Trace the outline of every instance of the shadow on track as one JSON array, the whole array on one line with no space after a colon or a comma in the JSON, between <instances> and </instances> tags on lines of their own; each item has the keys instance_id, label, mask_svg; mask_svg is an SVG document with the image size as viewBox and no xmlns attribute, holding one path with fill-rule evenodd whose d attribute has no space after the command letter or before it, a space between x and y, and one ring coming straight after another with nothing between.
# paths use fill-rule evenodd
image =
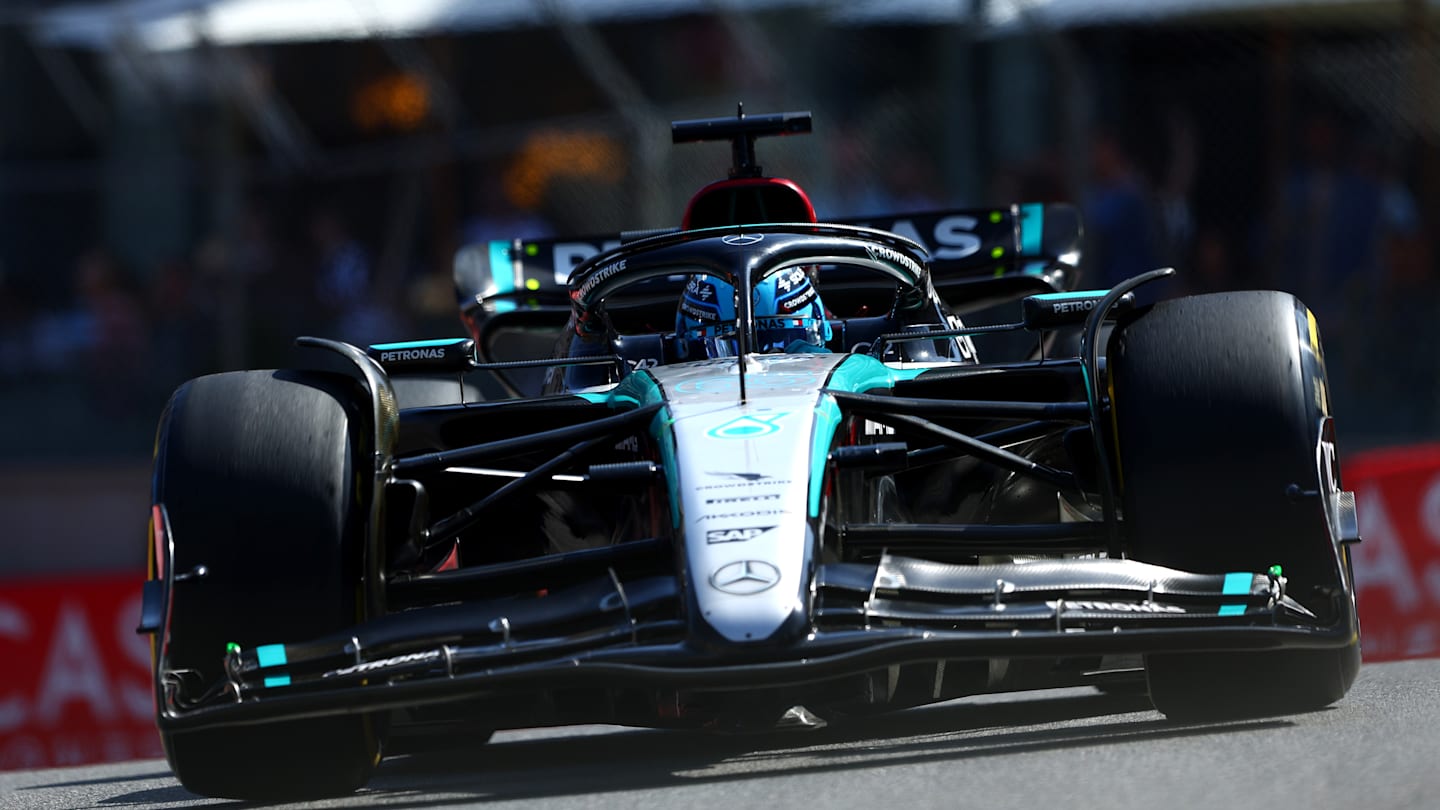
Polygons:
<instances>
[{"instance_id":1,"label":"shadow on track","mask_svg":"<svg viewBox=\"0 0 1440 810\"><path fill-rule=\"evenodd\" d=\"M418 755L385 762L366 793L394 808L426 808L465 802L528 799L659 788L760 777L770 774L820 773L936 761L955 761L1040 751L1277 728L1292 724L1284 718L1219 724L1178 725L1160 718L1143 695L1085 695L988 704L952 704L852 720L815 731L735 736L669 731L622 731L607 735L508 741L451 753ZM1141 717L1083 724L1076 722L1138 713ZM416 793L413 802L400 797Z\"/></svg>"},{"instance_id":2,"label":"shadow on track","mask_svg":"<svg viewBox=\"0 0 1440 810\"><path fill-rule=\"evenodd\" d=\"M534 739L505 739L486 745L385 760L367 789L352 797L333 799L327 806L367 806L381 802L388 808L432 808L480 802L551 798L733 781L782 774L824 773L941 761L959 762L997 756L1280 728L1292 723L1282 718L1212 724L1174 724L1155 713L1145 695L1085 694L1048 697L1041 693L1027 700L987 703L960 702L850 720L817 730L767 734L721 735L680 731L620 730L610 733ZM100 807L248 807L273 806L199 799L173 782L163 787L150 786L100 800ZM36 787L151 781L164 774L144 774Z\"/></svg>"}]
</instances>

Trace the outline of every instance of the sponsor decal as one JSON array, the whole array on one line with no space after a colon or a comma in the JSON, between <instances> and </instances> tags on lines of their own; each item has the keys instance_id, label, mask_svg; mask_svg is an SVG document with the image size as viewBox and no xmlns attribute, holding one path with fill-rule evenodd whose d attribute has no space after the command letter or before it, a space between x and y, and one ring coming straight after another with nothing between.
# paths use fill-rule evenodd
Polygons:
<instances>
[{"instance_id":1,"label":"sponsor decal","mask_svg":"<svg viewBox=\"0 0 1440 810\"><path fill-rule=\"evenodd\" d=\"M744 560L728 564L716 570L710 577L710 583L715 589L728 594L745 596L761 593L775 586L781 578L779 569L766 561Z\"/></svg>"},{"instance_id":2,"label":"sponsor decal","mask_svg":"<svg viewBox=\"0 0 1440 810\"><path fill-rule=\"evenodd\" d=\"M743 472L720 472L706 471L705 474L710 476L717 477L738 479L749 482L755 482L772 478L769 476L761 473Z\"/></svg>"},{"instance_id":3,"label":"sponsor decal","mask_svg":"<svg viewBox=\"0 0 1440 810\"><path fill-rule=\"evenodd\" d=\"M717 529L707 531L705 536L708 544L749 541L777 527L772 525L770 526Z\"/></svg>"},{"instance_id":4,"label":"sponsor decal","mask_svg":"<svg viewBox=\"0 0 1440 810\"><path fill-rule=\"evenodd\" d=\"M734 234L722 237L721 241L725 244L733 246L738 246L742 247L760 243L764 238L764 234Z\"/></svg>"},{"instance_id":5,"label":"sponsor decal","mask_svg":"<svg viewBox=\"0 0 1440 810\"><path fill-rule=\"evenodd\" d=\"M1350 458L1344 465L1343 480L1354 489L1361 542L1347 547L1353 562L1356 593L1361 622L1363 653L1366 662L1440 656L1440 445L1370 451Z\"/></svg>"},{"instance_id":6,"label":"sponsor decal","mask_svg":"<svg viewBox=\"0 0 1440 810\"><path fill-rule=\"evenodd\" d=\"M736 479L725 483L705 484L696 487L697 490L729 490L770 485L785 486L791 483L791 479L779 479L766 475L755 473L707 473L707 475L722 477L732 476Z\"/></svg>"},{"instance_id":7,"label":"sponsor decal","mask_svg":"<svg viewBox=\"0 0 1440 810\"><path fill-rule=\"evenodd\" d=\"M777 288L782 292L788 292L806 280L806 275L800 268L792 268L787 270L783 270L777 273Z\"/></svg>"},{"instance_id":8,"label":"sponsor decal","mask_svg":"<svg viewBox=\"0 0 1440 810\"><path fill-rule=\"evenodd\" d=\"M716 291L713 283L702 282L700 276L692 276L687 284L685 294L696 298L703 302L710 302L716 298Z\"/></svg>"},{"instance_id":9,"label":"sponsor decal","mask_svg":"<svg viewBox=\"0 0 1440 810\"><path fill-rule=\"evenodd\" d=\"M765 501L780 500L783 496L778 493L769 493L765 494L739 495L711 498L707 498L705 504L724 504L755 501Z\"/></svg>"},{"instance_id":10,"label":"sponsor decal","mask_svg":"<svg viewBox=\"0 0 1440 810\"><path fill-rule=\"evenodd\" d=\"M1184 609L1178 606L1153 603L1134 603L1076 600L1064 600L1064 608L1072 610L1084 610L1118 612L1149 613L1154 614L1164 613L1169 614L1186 613ZM1059 601L1047 601L1046 605L1053 609L1058 607Z\"/></svg>"},{"instance_id":11,"label":"sponsor decal","mask_svg":"<svg viewBox=\"0 0 1440 810\"><path fill-rule=\"evenodd\" d=\"M791 314L809 305L817 299L818 295L813 286L807 286L791 296L777 301L777 309L784 314Z\"/></svg>"},{"instance_id":12,"label":"sponsor decal","mask_svg":"<svg viewBox=\"0 0 1440 810\"><path fill-rule=\"evenodd\" d=\"M571 273L577 266L604 251L618 248L621 243L617 240L611 240L599 245L582 242L560 242L553 245L552 252L553 264L552 269L556 283L562 285L566 284Z\"/></svg>"},{"instance_id":13,"label":"sponsor decal","mask_svg":"<svg viewBox=\"0 0 1440 810\"><path fill-rule=\"evenodd\" d=\"M709 520L731 518L770 517L788 514L790 510L780 509L773 509L765 510L752 510L740 512L722 513L703 515L696 522L701 522Z\"/></svg>"},{"instance_id":14,"label":"sponsor decal","mask_svg":"<svg viewBox=\"0 0 1440 810\"><path fill-rule=\"evenodd\" d=\"M721 302L715 282L707 277L701 276L692 276L688 282L681 300L680 309L687 316L705 323L716 323L728 320L722 317Z\"/></svg>"},{"instance_id":15,"label":"sponsor decal","mask_svg":"<svg viewBox=\"0 0 1440 810\"><path fill-rule=\"evenodd\" d=\"M437 347L406 349L383 351L379 354L382 363L422 360L437 360L446 358L444 349Z\"/></svg>"},{"instance_id":16,"label":"sponsor decal","mask_svg":"<svg viewBox=\"0 0 1440 810\"><path fill-rule=\"evenodd\" d=\"M1078 312L1087 312L1093 310L1099 302L1098 299L1078 299L1080 300L1058 301L1052 303L1052 312L1057 315Z\"/></svg>"},{"instance_id":17,"label":"sponsor decal","mask_svg":"<svg viewBox=\"0 0 1440 810\"><path fill-rule=\"evenodd\" d=\"M403 655L355 665L324 673L323 678L338 677L362 673L410 664L437 661L443 656L439 650L432 650Z\"/></svg>"},{"instance_id":18,"label":"sponsor decal","mask_svg":"<svg viewBox=\"0 0 1440 810\"><path fill-rule=\"evenodd\" d=\"M595 287L617 274L623 272L627 267L627 259L621 259L603 266L592 273L579 289L579 297L587 298Z\"/></svg>"},{"instance_id":19,"label":"sponsor decal","mask_svg":"<svg viewBox=\"0 0 1440 810\"><path fill-rule=\"evenodd\" d=\"M908 218L899 219L887 224L883 222L876 227L904 236L924 246L936 260L958 260L979 252L983 245L982 239L974 231L979 221L975 217L964 215L952 215L943 217L935 221L928 238L920 233L912 219Z\"/></svg>"},{"instance_id":20,"label":"sponsor decal","mask_svg":"<svg viewBox=\"0 0 1440 810\"><path fill-rule=\"evenodd\" d=\"M717 309L700 307L695 305L689 298L682 300L680 308L685 315L702 322L719 322L719 314Z\"/></svg>"},{"instance_id":21,"label":"sponsor decal","mask_svg":"<svg viewBox=\"0 0 1440 810\"><path fill-rule=\"evenodd\" d=\"M874 244L865 244L865 251L872 260L883 262L899 266L909 271L914 275L919 276L921 272L919 265L913 260L898 251L882 245Z\"/></svg>"},{"instance_id":22,"label":"sponsor decal","mask_svg":"<svg viewBox=\"0 0 1440 810\"><path fill-rule=\"evenodd\" d=\"M781 430L778 421L788 415L788 411L770 414L756 415L747 414L737 417L714 427L707 431L708 436L719 439L752 439L775 434Z\"/></svg>"},{"instance_id":23,"label":"sponsor decal","mask_svg":"<svg viewBox=\"0 0 1440 810\"><path fill-rule=\"evenodd\" d=\"M134 632L140 610L142 573L32 580L10 579L0 589L0 750L0 771L57 767L163 756L154 724L154 693L151 685L149 639Z\"/></svg>"}]
</instances>

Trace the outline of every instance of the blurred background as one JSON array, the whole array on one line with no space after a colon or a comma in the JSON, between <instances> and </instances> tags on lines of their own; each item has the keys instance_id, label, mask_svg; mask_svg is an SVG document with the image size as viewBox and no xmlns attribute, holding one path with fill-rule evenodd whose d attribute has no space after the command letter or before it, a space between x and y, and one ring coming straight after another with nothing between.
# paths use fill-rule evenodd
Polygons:
<instances>
[{"instance_id":1,"label":"blurred background","mask_svg":"<svg viewBox=\"0 0 1440 810\"><path fill-rule=\"evenodd\" d=\"M687 197L729 166L725 147L669 144L670 119L798 110L814 111L814 135L765 141L759 155L767 173L794 178L810 191L821 218L936 207L1067 200L1081 204L1088 226L1083 285L1098 287L1166 263L1181 269L1170 293L1271 287L1297 292L1317 313L1326 345L1343 450L1424 444L1437 436L1440 293L1432 234L1440 211L1440 53L1434 0L270 0L8 0L0 9L0 639L40 638L50 632L33 611L23 626L4 610L4 587L36 574L141 570L153 426L170 391L185 378L214 371L287 364L292 337L307 333L365 343L462 334L449 273L454 251L472 241L677 225ZM1440 612L1440 562L1430 589Z\"/></svg>"},{"instance_id":2,"label":"blurred background","mask_svg":"<svg viewBox=\"0 0 1440 810\"><path fill-rule=\"evenodd\" d=\"M759 156L768 173L795 178L811 192L821 217L1021 201L1078 201L1088 222L1084 284L1096 287L1165 263L1182 271L1174 292L1257 287L1296 291L1319 315L1345 449L1419 442L1435 435L1440 291L1430 235L1440 210L1440 48L1431 0L630 0L106 0L84 3L11 0L0 9L0 472L0 575L82 565L101 570L138 565L147 465L157 414L177 383L204 372L289 363L291 338L310 333L363 343L461 334L449 272L455 249L473 241L676 225L687 197L729 166L725 147L669 144L668 120L731 114L741 100L751 112L814 111L813 136L766 141Z\"/></svg>"},{"instance_id":3,"label":"blurred background","mask_svg":"<svg viewBox=\"0 0 1440 810\"><path fill-rule=\"evenodd\" d=\"M668 120L731 114L741 100L751 112L813 110L815 134L762 144L766 172L796 179L810 191L821 216L1059 199L1081 203L1089 230L1084 283L1095 287L1167 263L1182 271L1173 292L1255 287L1294 290L1317 312L1325 338L1343 442L1348 450L1428 439L1437 429L1434 335L1440 327L1432 226L1440 210L1440 47L1430 0L851 0L112 0L78 3L9 0L0 13L0 506L7 525L0 574L56 564L53 542L82 543L93 567L137 564L139 545L115 537L134 516L158 412L177 383L208 371L286 364L294 335L315 334L363 343L461 334L449 273L456 248L483 239L589 233L676 225L687 197L729 166L724 146L670 145Z\"/></svg>"}]
</instances>

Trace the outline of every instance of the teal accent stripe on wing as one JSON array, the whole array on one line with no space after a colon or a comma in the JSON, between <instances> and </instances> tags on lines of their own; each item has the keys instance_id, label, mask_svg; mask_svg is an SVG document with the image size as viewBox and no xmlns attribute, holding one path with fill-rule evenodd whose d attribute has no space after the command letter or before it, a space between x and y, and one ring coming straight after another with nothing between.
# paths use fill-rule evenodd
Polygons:
<instances>
[{"instance_id":1,"label":"teal accent stripe on wing","mask_svg":"<svg viewBox=\"0 0 1440 810\"><path fill-rule=\"evenodd\" d=\"M1091 298L1100 298L1107 294L1109 290L1079 290L1075 291L1037 294L1030 296L1035 299L1047 302Z\"/></svg>"},{"instance_id":2,"label":"teal accent stripe on wing","mask_svg":"<svg viewBox=\"0 0 1440 810\"><path fill-rule=\"evenodd\" d=\"M495 286L495 295L514 292L516 288L513 263L511 257L511 243L503 240L489 241L489 254L490 274ZM494 301L495 312L511 312L516 310L516 302L509 300Z\"/></svg>"},{"instance_id":3,"label":"teal accent stripe on wing","mask_svg":"<svg viewBox=\"0 0 1440 810\"><path fill-rule=\"evenodd\" d=\"M262 668L277 666L282 666L288 663L284 645L278 644L259 646L255 649L258 665Z\"/></svg>"},{"instance_id":4,"label":"teal accent stripe on wing","mask_svg":"<svg viewBox=\"0 0 1440 810\"><path fill-rule=\"evenodd\" d=\"M513 264L510 253L510 242L502 240L491 240L489 244L489 268L491 277L495 285L497 293L506 293L514 291L515 285Z\"/></svg>"},{"instance_id":5,"label":"teal accent stripe on wing","mask_svg":"<svg viewBox=\"0 0 1440 810\"><path fill-rule=\"evenodd\" d=\"M1033 256L1041 253L1044 219L1044 204L1031 203L1021 205L1021 224L1020 233L1021 241L1020 250L1022 255Z\"/></svg>"},{"instance_id":6,"label":"teal accent stripe on wing","mask_svg":"<svg viewBox=\"0 0 1440 810\"><path fill-rule=\"evenodd\" d=\"M267 688L283 686L287 686L291 684L291 678L287 676L264 677L263 684Z\"/></svg>"},{"instance_id":7,"label":"teal accent stripe on wing","mask_svg":"<svg viewBox=\"0 0 1440 810\"><path fill-rule=\"evenodd\" d=\"M1253 580L1253 574L1245 572L1226 573L1222 591L1222 595L1250 595L1251 587Z\"/></svg>"},{"instance_id":8,"label":"teal accent stripe on wing","mask_svg":"<svg viewBox=\"0 0 1440 810\"><path fill-rule=\"evenodd\" d=\"M1222 588L1222 594L1226 596L1238 596L1250 594L1254 576L1247 572L1232 572L1226 574ZM1222 605L1219 610L1219 616L1228 616L1243 615L1246 610L1245 605Z\"/></svg>"},{"instance_id":9,"label":"teal accent stripe on wing","mask_svg":"<svg viewBox=\"0 0 1440 810\"><path fill-rule=\"evenodd\" d=\"M369 348L379 351L389 351L406 349L450 346L457 345L471 338L450 338L448 339L436 339L409 341L381 344L372 344Z\"/></svg>"}]
</instances>

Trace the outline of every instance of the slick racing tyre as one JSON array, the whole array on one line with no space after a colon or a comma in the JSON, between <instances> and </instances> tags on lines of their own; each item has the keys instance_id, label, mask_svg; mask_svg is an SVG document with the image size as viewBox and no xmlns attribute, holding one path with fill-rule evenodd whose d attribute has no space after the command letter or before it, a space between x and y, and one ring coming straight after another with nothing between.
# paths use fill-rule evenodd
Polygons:
<instances>
[{"instance_id":1,"label":"slick racing tyre","mask_svg":"<svg viewBox=\"0 0 1440 810\"><path fill-rule=\"evenodd\" d=\"M162 416L157 438L153 497L167 513L177 575L204 567L204 574L175 584L169 638L169 670L193 670L192 683L208 686L220 680L227 642L246 648L319 636L354 624L362 614L361 559L368 493L368 420L350 405L359 399L358 386L347 377L309 372L249 371L201 377L178 388ZM323 796L352 792L365 783L378 759L379 741L369 716L338 717L162 733L162 743L177 778L189 791L208 796L254 800ZM157 667L158 705L165 705Z\"/></svg>"},{"instance_id":2,"label":"slick racing tyre","mask_svg":"<svg viewBox=\"0 0 1440 810\"><path fill-rule=\"evenodd\" d=\"M1122 322L1112 335L1108 357L1124 526L1131 558L1196 573L1262 572L1279 563L1288 579L1287 592L1327 623L1354 614L1347 550L1337 556L1321 494L1337 483L1316 459L1322 426L1329 415L1328 393L1317 333L1308 309L1287 293L1250 291L1190 297L1161 302ZM1347 647L1236 653L1154 654L1145 657L1151 699L1159 711L1176 720L1292 713L1322 708L1343 697L1357 675L1361 655L1357 636Z\"/></svg>"}]
</instances>

